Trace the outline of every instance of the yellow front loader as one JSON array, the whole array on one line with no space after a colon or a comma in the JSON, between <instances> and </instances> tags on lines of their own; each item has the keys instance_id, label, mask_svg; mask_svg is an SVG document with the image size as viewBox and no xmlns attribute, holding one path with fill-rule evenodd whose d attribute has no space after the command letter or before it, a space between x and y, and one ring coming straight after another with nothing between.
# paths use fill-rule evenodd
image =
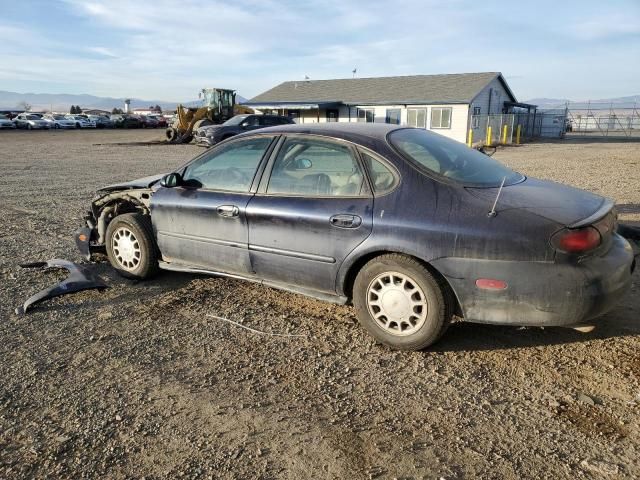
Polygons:
<instances>
[{"instance_id":1,"label":"yellow front loader","mask_svg":"<svg viewBox=\"0 0 640 480\"><path fill-rule=\"evenodd\" d=\"M235 104L236 95L234 90L211 88L206 88L201 91L199 97L204 99L204 106L198 108L194 107L185 107L182 105L178 105L176 118L172 125L167 128L166 133L167 140L171 143L189 143L193 138L193 132L202 126L222 123L237 114L242 113L251 113L252 110Z\"/></svg>"}]
</instances>

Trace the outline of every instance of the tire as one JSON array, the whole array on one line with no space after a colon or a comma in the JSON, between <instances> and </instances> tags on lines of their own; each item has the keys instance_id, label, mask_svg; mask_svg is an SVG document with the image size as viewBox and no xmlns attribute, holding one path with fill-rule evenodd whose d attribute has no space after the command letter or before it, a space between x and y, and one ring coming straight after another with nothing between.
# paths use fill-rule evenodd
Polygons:
<instances>
[{"instance_id":1,"label":"tire","mask_svg":"<svg viewBox=\"0 0 640 480\"><path fill-rule=\"evenodd\" d=\"M150 217L139 213L130 213L117 216L111 221L107 229L106 238L106 249L109 260L114 269L123 277L140 280L150 278L158 272L158 251L154 239Z\"/></svg>"},{"instance_id":2,"label":"tire","mask_svg":"<svg viewBox=\"0 0 640 480\"><path fill-rule=\"evenodd\" d=\"M28 124L27 127L28 130L32 130L33 128L31 124Z\"/></svg>"},{"instance_id":3,"label":"tire","mask_svg":"<svg viewBox=\"0 0 640 480\"><path fill-rule=\"evenodd\" d=\"M356 278L353 289L353 299L358 319L362 327L379 342L395 349L404 350L421 350L437 342L448 328L453 314L453 299L449 289L444 280L437 278L421 263L413 258L397 254L386 254L373 259L363 266Z\"/></svg>"}]
</instances>

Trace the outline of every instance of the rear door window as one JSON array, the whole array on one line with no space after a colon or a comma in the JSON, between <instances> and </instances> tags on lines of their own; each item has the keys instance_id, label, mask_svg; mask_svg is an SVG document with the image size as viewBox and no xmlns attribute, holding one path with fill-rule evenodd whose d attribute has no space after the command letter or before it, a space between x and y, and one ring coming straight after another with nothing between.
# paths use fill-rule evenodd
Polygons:
<instances>
[{"instance_id":1,"label":"rear door window","mask_svg":"<svg viewBox=\"0 0 640 480\"><path fill-rule=\"evenodd\" d=\"M346 145L323 140L293 137L287 139L280 150L273 166L267 189L268 194L312 196L360 196L364 194L364 176L362 170L355 157L353 150Z\"/></svg>"}]
</instances>

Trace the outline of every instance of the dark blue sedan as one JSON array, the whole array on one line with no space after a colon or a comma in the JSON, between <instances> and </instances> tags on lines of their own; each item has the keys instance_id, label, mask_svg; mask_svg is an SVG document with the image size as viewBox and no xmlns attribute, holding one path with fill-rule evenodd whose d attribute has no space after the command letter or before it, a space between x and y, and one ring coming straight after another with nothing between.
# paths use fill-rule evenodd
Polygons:
<instances>
[{"instance_id":1,"label":"dark blue sedan","mask_svg":"<svg viewBox=\"0 0 640 480\"><path fill-rule=\"evenodd\" d=\"M76 234L80 249L89 257L94 250L106 250L112 266L126 277L145 279L160 269L228 275L336 302L353 301L362 326L379 341L399 349L421 349L437 341L455 316L474 322L519 325L558 326L582 325L609 310L630 286L634 255L628 242L616 233L617 221L612 201L575 188L523 176L483 154L428 131L389 125L337 124L275 126L241 135L215 146L169 174L107 187L99 191L86 218L88 226Z\"/></svg>"}]
</instances>

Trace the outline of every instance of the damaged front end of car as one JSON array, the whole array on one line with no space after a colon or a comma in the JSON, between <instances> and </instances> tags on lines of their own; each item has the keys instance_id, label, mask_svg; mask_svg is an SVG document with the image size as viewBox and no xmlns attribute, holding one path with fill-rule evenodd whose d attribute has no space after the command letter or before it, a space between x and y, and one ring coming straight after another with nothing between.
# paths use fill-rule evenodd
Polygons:
<instances>
[{"instance_id":1,"label":"damaged front end of car","mask_svg":"<svg viewBox=\"0 0 640 480\"><path fill-rule=\"evenodd\" d=\"M90 209L84 217L85 226L77 230L74 236L76 245L85 259L90 260L93 253L105 253L107 227L111 220L119 215L127 213L138 213L149 214L151 198L162 175L152 176L130 182L108 186L99 190L92 200Z\"/></svg>"}]
</instances>

